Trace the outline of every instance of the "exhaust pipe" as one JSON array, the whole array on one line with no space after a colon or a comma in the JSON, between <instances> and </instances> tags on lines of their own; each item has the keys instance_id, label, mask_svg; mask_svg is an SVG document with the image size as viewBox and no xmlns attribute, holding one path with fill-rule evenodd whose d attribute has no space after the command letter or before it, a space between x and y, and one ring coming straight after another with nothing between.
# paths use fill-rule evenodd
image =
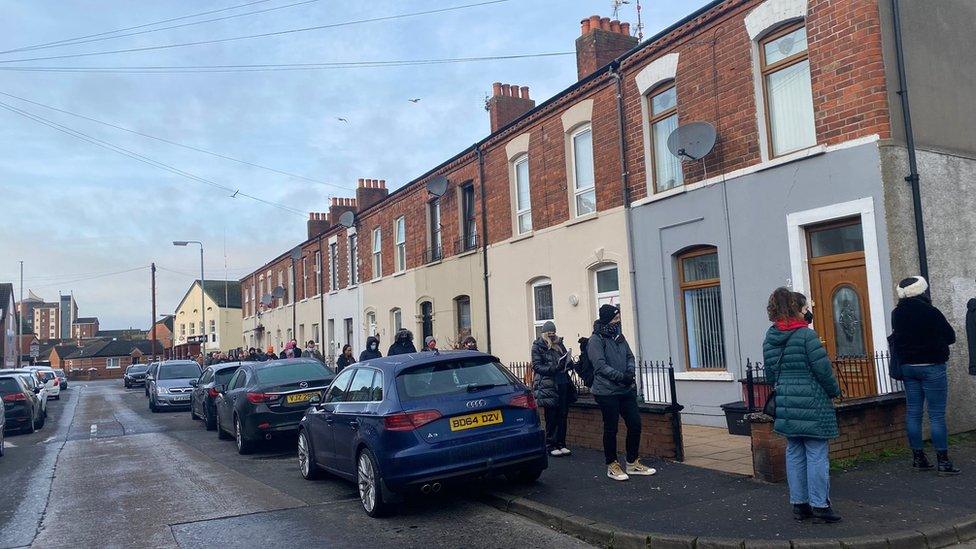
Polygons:
<instances>
[{"instance_id":1,"label":"exhaust pipe","mask_svg":"<svg viewBox=\"0 0 976 549\"><path fill-rule=\"evenodd\" d=\"M425 494L425 495L430 493L432 488L433 487L429 484L424 484L421 488L421 493Z\"/></svg>"},{"instance_id":2,"label":"exhaust pipe","mask_svg":"<svg viewBox=\"0 0 976 549\"><path fill-rule=\"evenodd\" d=\"M440 482L436 482L431 485L431 489L432 493L439 493L441 490L442 486Z\"/></svg>"}]
</instances>

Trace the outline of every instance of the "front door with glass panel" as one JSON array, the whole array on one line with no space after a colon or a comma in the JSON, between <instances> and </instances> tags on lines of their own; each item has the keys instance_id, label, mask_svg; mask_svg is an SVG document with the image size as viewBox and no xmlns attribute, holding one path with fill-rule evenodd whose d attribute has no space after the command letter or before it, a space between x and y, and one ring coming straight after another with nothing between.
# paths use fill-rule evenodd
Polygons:
<instances>
[{"instance_id":1,"label":"front door with glass panel","mask_svg":"<svg viewBox=\"0 0 976 549\"><path fill-rule=\"evenodd\" d=\"M860 219L855 219L813 228L807 230L810 272L811 298L814 303L814 327L835 364L835 372L846 396L862 396L875 393L874 359L852 360L851 357L873 357L873 351L868 289Z\"/></svg>"}]
</instances>

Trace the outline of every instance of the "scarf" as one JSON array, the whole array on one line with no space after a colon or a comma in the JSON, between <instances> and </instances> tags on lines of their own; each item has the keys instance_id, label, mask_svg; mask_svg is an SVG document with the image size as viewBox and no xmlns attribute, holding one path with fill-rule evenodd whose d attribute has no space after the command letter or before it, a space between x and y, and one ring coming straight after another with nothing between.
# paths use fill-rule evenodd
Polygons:
<instances>
[{"instance_id":1,"label":"scarf","mask_svg":"<svg viewBox=\"0 0 976 549\"><path fill-rule=\"evenodd\" d=\"M607 323L602 326L600 330L601 335L610 339L615 339L621 335L621 323Z\"/></svg>"},{"instance_id":2,"label":"scarf","mask_svg":"<svg viewBox=\"0 0 976 549\"><path fill-rule=\"evenodd\" d=\"M781 331L790 331L809 326L804 319L782 319L775 322L776 328Z\"/></svg>"}]
</instances>

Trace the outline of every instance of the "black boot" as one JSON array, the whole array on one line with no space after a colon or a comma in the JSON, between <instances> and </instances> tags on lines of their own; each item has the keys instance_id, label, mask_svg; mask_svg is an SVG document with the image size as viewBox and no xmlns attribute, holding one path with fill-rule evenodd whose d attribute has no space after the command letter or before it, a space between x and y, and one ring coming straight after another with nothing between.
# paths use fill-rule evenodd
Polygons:
<instances>
[{"instance_id":1,"label":"black boot","mask_svg":"<svg viewBox=\"0 0 976 549\"><path fill-rule=\"evenodd\" d=\"M934 467L928 460L926 455L923 450L913 450L913 462L912 464L913 470L917 472L922 471L931 471Z\"/></svg>"},{"instance_id":2,"label":"black boot","mask_svg":"<svg viewBox=\"0 0 976 549\"><path fill-rule=\"evenodd\" d=\"M812 515L814 519L814 522L819 524L840 522L843 518L834 512L830 506L823 508L812 508Z\"/></svg>"},{"instance_id":3,"label":"black boot","mask_svg":"<svg viewBox=\"0 0 976 549\"><path fill-rule=\"evenodd\" d=\"M961 473L960 469L954 467L953 463L949 460L947 451L937 451L938 471L938 476L953 476Z\"/></svg>"},{"instance_id":4,"label":"black boot","mask_svg":"<svg viewBox=\"0 0 976 549\"><path fill-rule=\"evenodd\" d=\"M793 516L796 521L802 521L813 516L811 506L807 503L802 504L793 504Z\"/></svg>"}]
</instances>

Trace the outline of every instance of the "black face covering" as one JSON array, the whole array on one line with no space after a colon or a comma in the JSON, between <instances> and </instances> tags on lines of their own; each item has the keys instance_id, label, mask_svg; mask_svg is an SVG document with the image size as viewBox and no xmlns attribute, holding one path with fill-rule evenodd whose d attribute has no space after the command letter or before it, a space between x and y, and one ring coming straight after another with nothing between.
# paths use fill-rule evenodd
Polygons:
<instances>
[{"instance_id":1,"label":"black face covering","mask_svg":"<svg viewBox=\"0 0 976 549\"><path fill-rule=\"evenodd\" d=\"M804 320L805 320L807 324L811 324L813 322L814 316L812 312L808 311L804 313Z\"/></svg>"}]
</instances>

